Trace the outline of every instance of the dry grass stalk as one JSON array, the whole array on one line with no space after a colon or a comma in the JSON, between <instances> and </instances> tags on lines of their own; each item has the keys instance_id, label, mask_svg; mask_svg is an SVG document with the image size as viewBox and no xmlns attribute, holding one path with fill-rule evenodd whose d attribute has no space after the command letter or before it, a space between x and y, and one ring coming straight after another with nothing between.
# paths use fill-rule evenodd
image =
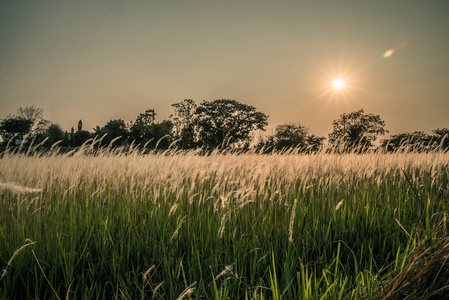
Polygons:
<instances>
[{"instance_id":1,"label":"dry grass stalk","mask_svg":"<svg viewBox=\"0 0 449 300\"><path fill-rule=\"evenodd\" d=\"M418 245L409 257L407 266L385 286L378 293L378 299L403 299L408 296L411 299L443 299L448 297L447 292L449 289L449 267L447 261L449 257L449 237L448 233L445 229L446 222L443 217L440 222L433 227L431 232L434 242L429 246L427 237L422 237L418 235L416 239Z\"/></svg>"},{"instance_id":2,"label":"dry grass stalk","mask_svg":"<svg viewBox=\"0 0 449 300\"><path fill-rule=\"evenodd\" d=\"M197 282L196 281L190 285L178 296L177 300L181 300L188 296L192 294L195 290L194 286L195 286Z\"/></svg>"},{"instance_id":3,"label":"dry grass stalk","mask_svg":"<svg viewBox=\"0 0 449 300\"><path fill-rule=\"evenodd\" d=\"M27 247L36 243L37 242L30 242L22 246L14 252L12 256L8 262L6 266L2 271L2 276L0 277L0 281L6 276L7 272L7 270L15 257L21 250Z\"/></svg>"}]
</instances>

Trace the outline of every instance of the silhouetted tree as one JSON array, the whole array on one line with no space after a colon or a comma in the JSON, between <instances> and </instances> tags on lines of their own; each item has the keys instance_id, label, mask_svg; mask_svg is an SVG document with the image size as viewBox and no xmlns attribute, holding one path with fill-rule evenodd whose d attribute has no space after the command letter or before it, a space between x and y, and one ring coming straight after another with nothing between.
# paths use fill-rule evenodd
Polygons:
<instances>
[{"instance_id":1,"label":"silhouetted tree","mask_svg":"<svg viewBox=\"0 0 449 300\"><path fill-rule=\"evenodd\" d=\"M71 127L70 138L70 146L75 147L74 142L74 138L75 134L74 127Z\"/></svg>"},{"instance_id":2,"label":"silhouetted tree","mask_svg":"<svg viewBox=\"0 0 449 300\"><path fill-rule=\"evenodd\" d=\"M153 109L148 109L142 114L138 116L133 124L131 124L130 129L129 141L137 144L142 146L146 144L148 148L153 148L157 145L161 148L167 148L172 141L172 131L173 125L171 121L165 120L160 123L155 123L155 118L156 114ZM165 140L160 141L163 137Z\"/></svg>"},{"instance_id":3,"label":"silhouetted tree","mask_svg":"<svg viewBox=\"0 0 449 300\"><path fill-rule=\"evenodd\" d=\"M260 136L258 142L254 145L254 149L259 151L261 153L269 153L276 149L276 145L274 135L270 135L265 137L264 136Z\"/></svg>"},{"instance_id":4,"label":"silhouetted tree","mask_svg":"<svg viewBox=\"0 0 449 300\"><path fill-rule=\"evenodd\" d=\"M444 128L440 129L436 129L431 131L434 133L434 138L441 150L449 150L449 129L447 128Z\"/></svg>"},{"instance_id":5,"label":"silhouetted tree","mask_svg":"<svg viewBox=\"0 0 449 300\"><path fill-rule=\"evenodd\" d=\"M66 131L64 131L63 134L63 143L65 146L72 147L73 145L73 136L71 135Z\"/></svg>"},{"instance_id":6,"label":"silhouetted tree","mask_svg":"<svg viewBox=\"0 0 449 300\"><path fill-rule=\"evenodd\" d=\"M81 131L82 129L82 120L79 120L78 125L78 131Z\"/></svg>"},{"instance_id":7,"label":"silhouetted tree","mask_svg":"<svg viewBox=\"0 0 449 300\"><path fill-rule=\"evenodd\" d=\"M64 132L58 124L50 124L50 125L43 134L44 138L47 138L44 143L44 146L49 147L62 140L63 141ZM69 146L63 143L62 143L57 144L60 146Z\"/></svg>"},{"instance_id":8,"label":"silhouetted tree","mask_svg":"<svg viewBox=\"0 0 449 300\"><path fill-rule=\"evenodd\" d=\"M362 148L369 148L373 146L372 142L376 140L378 135L382 135L388 132L385 128L385 122L381 119L379 115L365 114L363 109L347 114L345 113L339 116L341 117L333 121L333 132L329 134L329 141L331 145L342 147L342 150L352 150L359 147Z\"/></svg>"},{"instance_id":9,"label":"silhouetted tree","mask_svg":"<svg viewBox=\"0 0 449 300\"><path fill-rule=\"evenodd\" d=\"M119 146L126 145L129 133L128 129L125 123L122 119L114 119L116 120L111 120L105 124L105 126L100 128L98 125L94 130L94 137L99 138L103 137L101 144L103 146L108 146L112 140L116 139L111 146L115 147Z\"/></svg>"},{"instance_id":10,"label":"silhouetted tree","mask_svg":"<svg viewBox=\"0 0 449 300\"><path fill-rule=\"evenodd\" d=\"M277 125L274 138L275 140L275 146L278 150L282 149L291 148L306 148L306 138L308 131L305 127L300 124L298 125L293 124L289 123L291 124L287 124Z\"/></svg>"},{"instance_id":11,"label":"silhouetted tree","mask_svg":"<svg viewBox=\"0 0 449 300\"><path fill-rule=\"evenodd\" d=\"M309 130L301 124L295 125L297 124L286 124L278 125L276 128L275 134L264 139L262 137L256 146L254 147L259 150L263 150L264 153L270 153L273 149L282 150L288 150L292 148L296 148L302 152L315 152L319 150L323 147L323 143L324 137L320 137L313 134L309 134Z\"/></svg>"},{"instance_id":12,"label":"silhouetted tree","mask_svg":"<svg viewBox=\"0 0 449 300\"><path fill-rule=\"evenodd\" d=\"M197 104L191 99L186 99L179 103L171 104L174 108L175 113L169 117L173 120L174 129L175 129L174 137L177 141L177 146L183 149L191 149L196 147L198 140L197 128L195 123Z\"/></svg>"},{"instance_id":13,"label":"silhouetted tree","mask_svg":"<svg viewBox=\"0 0 449 300\"><path fill-rule=\"evenodd\" d=\"M26 138L30 139L34 137L39 133L43 133L46 129L48 122L47 120L43 119L43 109L32 106L24 108L20 107L15 115L9 114L6 118L2 119L0 123L0 134L6 144L9 140L15 136L19 139L23 139Z\"/></svg>"},{"instance_id":14,"label":"silhouetted tree","mask_svg":"<svg viewBox=\"0 0 449 300\"><path fill-rule=\"evenodd\" d=\"M414 151L419 152L426 151L430 151L438 149L445 150L449 148L449 143L448 139L449 135L449 129L444 128L442 129L431 130L435 134L430 135L422 131L417 131L410 133L406 132L397 134L392 136L388 139L383 139L381 146L386 150L390 152L395 151Z\"/></svg>"},{"instance_id":15,"label":"silhouetted tree","mask_svg":"<svg viewBox=\"0 0 449 300\"><path fill-rule=\"evenodd\" d=\"M78 147L85 143L85 142L91 138L91 133L88 131L84 130L80 130L76 132L75 132L72 138L73 138L73 141L72 146L74 147Z\"/></svg>"},{"instance_id":16,"label":"silhouetted tree","mask_svg":"<svg viewBox=\"0 0 449 300\"><path fill-rule=\"evenodd\" d=\"M148 146L151 148L155 148L160 149L165 149L169 148L169 147L173 141L173 136L172 132L173 128L173 123L169 120L164 120L160 123L154 123L152 126L152 135L153 139L150 142Z\"/></svg>"},{"instance_id":17,"label":"silhouetted tree","mask_svg":"<svg viewBox=\"0 0 449 300\"><path fill-rule=\"evenodd\" d=\"M144 114L139 114L134 123L130 125L130 133L129 138L131 142L133 141L137 144L144 144L154 137L153 135L155 116L156 115L154 109L147 109Z\"/></svg>"},{"instance_id":18,"label":"silhouetted tree","mask_svg":"<svg viewBox=\"0 0 449 300\"><path fill-rule=\"evenodd\" d=\"M18 108L17 113L17 117L22 119L26 119L32 121L32 125L29 133L28 134L29 136L33 136L37 134L42 133L46 130L49 123L49 121L43 118L43 111L45 111L41 108L38 108L33 105L33 106L24 107L24 108L20 107Z\"/></svg>"},{"instance_id":19,"label":"silhouetted tree","mask_svg":"<svg viewBox=\"0 0 449 300\"><path fill-rule=\"evenodd\" d=\"M219 147L236 146L240 143L244 143L250 140L250 135L255 129L264 130L267 123L267 115L257 111L255 107L237 102L236 100L220 99L222 100L204 101L195 109L195 124L198 129L199 142L208 149L213 149Z\"/></svg>"},{"instance_id":20,"label":"silhouetted tree","mask_svg":"<svg viewBox=\"0 0 449 300\"><path fill-rule=\"evenodd\" d=\"M308 135L306 139L307 147L307 152L316 152L323 148L323 142L326 138L321 136L317 136L313 134L309 135Z\"/></svg>"},{"instance_id":21,"label":"silhouetted tree","mask_svg":"<svg viewBox=\"0 0 449 300\"><path fill-rule=\"evenodd\" d=\"M18 139L23 139L30 131L33 123L32 120L25 119L14 116L8 115L5 119L0 120L0 135L2 136L4 143L8 143L14 136Z\"/></svg>"}]
</instances>

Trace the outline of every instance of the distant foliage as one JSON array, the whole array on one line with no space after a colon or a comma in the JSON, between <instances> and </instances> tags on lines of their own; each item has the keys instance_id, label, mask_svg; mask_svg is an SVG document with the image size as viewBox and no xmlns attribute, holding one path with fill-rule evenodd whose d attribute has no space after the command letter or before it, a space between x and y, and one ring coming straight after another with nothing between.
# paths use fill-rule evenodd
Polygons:
<instances>
[{"instance_id":1,"label":"distant foliage","mask_svg":"<svg viewBox=\"0 0 449 300\"><path fill-rule=\"evenodd\" d=\"M102 138L100 145L105 146L110 146L114 147L126 145L129 134L129 131L125 123L122 119L114 119L116 120L111 120L102 127L97 126L95 129L94 136L98 139Z\"/></svg>"},{"instance_id":2,"label":"distant foliage","mask_svg":"<svg viewBox=\"0 0 449 300\"><path fill-rule=\"evenodd\" d=\"M433 135L429 135L422 131L417 131L410 133L407 132L394 135L389 138L382 141L382 147L387 151L391 152L400 151L419 152L428 151L441 150L445 151L449 149L449 129L444 128L433 130L432 129Z\"/></svg>"},{"instance_id":3,"label":"distant foliage","mask_svg":"<svg viewBox=\"0 0 449 300\"><path fill-rule=\"evenodd\" d=\"M43 135L46 139L44 145L48 147L50 147L56 143L59 142L61 147L62 146L70 146L66 144L65 144L63 140L63 137L64 133L60 126L57 124L51 124L46 130Z\"/></svg>"},{"instance_id":4,"label":"distant foliage","mask_svg":"<svg viewBox=\"0 0 449 300\"><path fill-rule=\"evenodd\" d=\"M73 135L73 145L71 146L77 147L81 146L83 144L88 140L91 138L91 134L89 131L83 130L78 130L80 131L76 131Z\"/></svg>"},{"instance_id":5,"label":"distant foliage","mask_svg":"<svg viewBox=\"0 0 449 300\"><path fill-rule=\"evenodd\" d=\"M309 134L309 130L305 126L298 124L289 123L276 126L275 134L259 141L256 148L265 152L271 152L272 150L283 151L288 151L292 149L296 149L301 152L316 152L323 148L324 137L320 137L313 134Z\"/></svg>"},{"instance_id":6,"label":"distant foliage","mask_svg":"<svg viewBox=\"0 0 449 300\"><path fill-rule=\"evenodd\" d=\"M28 107L19 107L16 114L12 115L10 114L4 119L0 120L0 133L5 143L9 142L13 138L22 139L26 138L30 140L38 134L44 133L47 128L49 122L43 118L43 109L33 106Z\"/></svg>"},{"instance_id":7,"label":"distant foliage","mask_svg":"<svg viewBox=\"0 0 449 300\"><path fill-rule=\"evenodd\" d=\"M344 151L352 151L356 148L363 149L368 149L372 147L374 142L379 135L383 135L389 132L385 128L385 121L382 120L379 115L375 115L371 113L365 114L363 108L359 110L348 114L345 113L339 116L341 117L333 121L333 132L329 134L329 142L331 145Z\"/></svg>"},{"instance_id":8,"label":"distant foliage","mask_svg":"<svg viewBox=\"0 0 449 300\"><path fill-rule=\"evenodd\" d=\"M268 116L263 113L257 111L255 107L241 103L235 100L223 99L211 101L204 101L196 108L195 113L194 123L198 131L199 144L207 149L240 147L248 143L251 139L251 133L256 130L266 130Z\"/></svg>"},{"instance_id":9,"label":"distant foliage","mask_svg":"<svg viewBox=\"0 0 449 300\"><path fill-rule=\"evenodd\" d=\"M141 114L136 118L135 122L130 125L130 130L128 139L130 143L134 143L137 145L143 146L145 145L149 148L153 149L157 146L162 148L167 149L172 141L172 131L173 125L171 121L165 120L160 123L155 123L155 118L156 114L154 109L149 109L145 111L145 113Z\"/></svg>"},{"instance_id":10,"label":"distant foliage","mask_svg":"<svg viewBox=\"0 0 449 300\"><path fill-rule=\"evenodd\" d=\"M15 137L19 139L23 139L30 132L33 122L30 120L21 118L14 116L9 115L8 117L0 121L0 134L5 142L9 142L13 138Z\"/></svg>"},{"instance_id":11,"label":"distant foliage","mask_svg":"<svg viewBox=\"0 0 449 300\"><path fill-rule=\"evenodd\" d=\"M174 107L174 114L169 117L173 120L174 132L174 137L177 142L176 144L179 148L184 149L193 149L197 147L199 142L198 131L197 126L195 122L197 105L192 99L186 99L179 103L172 104L172 107Z\"/></svg>"},{"instance_id":12,"label":"distant foliage","mask_svg":"<svg viewBox=\"0 0 449 300\"><path fill-rule=\"evenodd\" d=\"M17 117L23 119L29 120L33 123L32 124L29 134L31 138L37 134L42 133L49 127L47 126L51 123L48 120L44 119L43 114L44 110L42 108L38 108L33 105L33 106L24 107L24 108L20 107L17 111Z\"/></svg>"},{"instance_id":13,"label":"distant foliage","mask_svg":"<svg viewBox=\"0 0 449 300\"><path fill-rule=\"evenodd\" d=\"M136 146L140 148L165 150L171 148L186 150L194 150L201 149L207 153L214 150L235 150L242 151L255 150L265 153L273 151L305 153L315 153L322 150L326 147L326 151L345 153L361 153L374 148L374 143L380 135L388 133L384 120L378 115L367 113L362 109L349 113L344 113L332 123L333 130L329 135L327 146L324 137L311 134L308 128L300 124L289 123L278 125L273 135L263 136L255 144L254 135L259 130L264 132L269 117L252 106L228 99L220 99L212 101L204 101L198 105L193 99L185 99L181 102L172 104L174 111L167 121L156 122L156 113L154 109L148 109L128 124L122 119L111 120L103 126L96 126L92 133L83 129L83 121L79 120L76 133L73 126L70 132L64 132L58 124L51 123L43 117L43 109L32 106L17 109L17 114L10 114L5 118L0 120L0 135L5 146L10 140L14 144L13 138L21 141L25 144L33 139L33 143L49 148L55 143L64 147L79 147L90 139L95 139L95 147L107 147ZM403 151L412 151L423 152L436 150L449 151L449 128L437 128L430 135L422 131L399 133L382 140L378 148L386 152Z\"/></svg>"}]
</instances>

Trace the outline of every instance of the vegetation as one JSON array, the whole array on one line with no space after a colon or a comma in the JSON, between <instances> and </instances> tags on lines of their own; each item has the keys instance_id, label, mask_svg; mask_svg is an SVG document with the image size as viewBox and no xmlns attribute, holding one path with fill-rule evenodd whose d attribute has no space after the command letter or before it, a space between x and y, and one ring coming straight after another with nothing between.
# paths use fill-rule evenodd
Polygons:
<instances>
[{"instance_id":1,"label":"vegetation","mask_svg":"<svg viewBox=\"0 0 449 300\"><path fill-rule=\"evenodd\" d=\"M98 139L97 146L107 147L136 146L140 148L166 150L172 147L187 150L202 149L204 154L218 149L226 151L233 150L245 151L254 150L269 153L274 150L278 151L299 150L305 153L317 152L323 149L325 137L313 135L304 125L290 123L277 125L275 134L270 136L260 136L259 141L254 142L255 131L265 131L268 116L253 107L234 100L223 99L211 101L204 101L198 106L193 99L187 99L172 105L174 112L167 121L156 122L156 113L154 109L149 109L138 115L135 121L128 124L122 119L111 120L103 126L96 126L92 133L83 129L82 119L78 121L77 131L72 127L71 132L63 131L60 126L43 119L43 110L34 106L19 108L16 115L9 115L0 121L0 134L5 145L16 139L16 144L29 141L49 149L56 143L61 147L79 147L90 139ZM354 152L355 148L359 153L372 150L377 137L388 133L384 122L379 115L367 114L362 109L348 114L344 113L337 119L333 121L333 132L329 134L329 145L335 150L342 152ZM421 131L397 134L381 141L380 148L387 152L404 151L429 151L449 149L449 128L432 130L433 136Z\"/></svg>"},{"instance_id":2,"label":"vegetation","mask_svg":"<svg viewBox=\"0 0 449 300\"><path fill-rule=\"evenodd\" d=\"M340 116L340 118L333 121L333 132L329 134L329 140L330 144L336 147L341 148L346 151L351 151L355 148L359 147L367 149L371 148L378 135L383 135L389 131L385 129L385 122L381 119L379 115L369 114L365 114L363 109L347 114L345 113Z\"/></svg>"},{"instance_id":3,"label":"vegetation","mask_svg":"<svg viewBox=\"0 0 449 300\"><path fill-rule=\"evenodd\" d=\"M264 130L267 123L268 116L262 113L257 111L255 107L243 104L233 100L220 99L210 102L204 101L196 108L195 115L195 124L198 131L199 140L204 147L210 150L221 147L232 146L240 143L249 144L251 132L255 130Z\"/></svg>"},{"instance_id":4,"label":"vegetation","mask_svg":"<svg viewBox=\"0 0 449 300\"><path fill-rule=\"evenodd\" d=\"M441 129L432 130L433 135L429 135L422 131L416 131L412 133L402 133L394 135L389 138L382 141L382 147L389 151L417 151L422 152L429 151L433 151L437 149L442 149L444 150L449 149L449 129L445 128Z\"/></svg>"},{"instance_id":5,"label":"vegetation","mask_svg":"<svg viewBox=\"0 0 449 300\"><path fill-rule=\"evenodd\" d=\"M420 299L444 297L448 289L449 267L447 261L449 245L446 216L449 196L449 154L439 151L424 153L411 152L340 154L324 150L310 154L300 154L296 151L275 152L265 155L249 152L242 154L221 154L215 151L204 157L194 152L156 152L145 155L136 147L124 153L113 149L96 151L90 142L77 151L61 155L56 152L16 154L7 151L0 160L0 298L5 299L177 299L364 299Z\"/></svg>"},{"instance_id":6,"label":"vegetation","mask_svg":"<svg viewBox=\"0 0 449 300\"><path fill-rule=\"evenodd\" d=\"M265 140L261 139L257 145L256 144L256 149L260 150L266 153L269 153L274 150L283 151L291 149L296 149L302 152L316 152L323 148L323 141L326 138L316 136L313 134L309 134L309 130L300 124L296 125L297 124L288 124L278 125L274 135L270 136Z\"/></svg>"}]
</instances>

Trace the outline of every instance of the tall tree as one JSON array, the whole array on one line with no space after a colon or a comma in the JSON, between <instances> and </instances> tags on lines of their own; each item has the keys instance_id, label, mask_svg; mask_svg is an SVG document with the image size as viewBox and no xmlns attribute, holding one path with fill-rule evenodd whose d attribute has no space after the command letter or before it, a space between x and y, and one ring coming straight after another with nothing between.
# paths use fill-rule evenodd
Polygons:
<instances>
[{"instance_id":1,"label":"tall tree","mask_svg":"<svg viewBox=\"0 0 449 300\"><path fill-rule=\"evenodd\" d=\"M6 118L2 119L0 123L0 134L5 142L8 142L11 138L16 137L20 139L29 138L35 137L37 133L44 133L49 122L43 118L43 109L31 106L29 107L19 107L16 114L14 115L9 114Z\"/></svg>"},{"instance_id":2,"label":"tall tree","mask_svg":"<svg viewBox=\"0 0 449 300\"><path fill-rule=\"evenodd\" d=\"M173 141L173 123L169 120L163 120L162 122L158 123L154 123L152 126L152 139L148 145L150 148L165 149L169 148L169 147Z\"/></svg>"},{"instance_id":3,"label":"tall tree","mask_svg":"<svg viewBox=\"0 0 449 300\"><path fill-rule=\"evenodd\" d=\"M82 120L79 120L78 125L78 131L81 131L82 129L82 125L83 127L82 122Z\"/></svg>"},{"instance_id":4,"label":"tall tree","mask_svg":"<svg viewBox=\"0 0 449 300\"><path fill-rule=\"evenodd\" d=\"M83 144L88 140L91 138L91 134L89 131L83 130L78 130L80 131L76 131L72 137L72 146L75 147L81 146Z\"/></svg>"},{"instance_id":5,"label":"tall tree","mask_svg":"<svg viewBox=\"0 0 449 300\"><path fill-rule=\"evenodd\" d=\"M276 148L280 150L284 148L296 148L294 147L305 148L306 146L306 139L308 131L305 127L300 124L299 125L291 124L286 124L276 126L275 138Z\"/></svg>"},{"instance_id":6,"label":"tall tree","mask_svg":"<svg viewBox=\"0 0 449 300\"><path fill-rule=\"evenodd\" d=\"M5 119L0 120L0 135L2 136L4 143L8 143L11 139L15 137L19 139L23 139L27 135L28 135L31 129L33 122L27 119L19 118L16 116L9 115Z\"/></svg>"},{"instance_id":7,"label":"tall tree","mask_svg":"<svg viewBox=\"0 0 449 300\"><path fill-rule=\"evenodd\" d=\"M320 137L313 134L309 134L309 130L301 124L295 125L297 124L288 123L290 124L286 124L278 125L276 128L275 134L265 138L261 138L258 144L254 145L256 149L262 150L266 153L268 153L274 149L281 150L285 150L293 148L297 148L302 151L307 152L315 152L319 150L323 147L323 143L324 137Z\"/></svg>"},{"instance_id":8,"label":"tall tree","mask_svg":"<svg viewBox=\"0 0 449 300\"><path fill-rule=\"evenodd\" d=\"M145 113L141 114L136 118L135 122L130 125L129 141L137 144L142 146L146 144L150 148L155 148L157 144L159 148L167 148L172 141L172 131L173 125L171 121L165 120L160 123L156 123L155 120L156 113L155 113L154 109L149 109L145 111Z\"/></svg>"},{"instance_id":9,"label":"tall tree","mask_svg":"<svg viewBox=\"0 0 449 300\"><path fill-rule=\"evenodd\" d=\"M333 132L329 134L329 142L335 146L342 146L346 150L351 150L357 147L369 148L373 146L373 142L376 140L378 135L382 135L389 132L385 128L385 122L381 119L379 115L369 114L365 114L363 109L347 114L345 113L339 116L341 117L333 121Z\"/></svg>"},{"instance_id":10,"label":"tall tree","mask_svg":"<svg viewBox=\"0 0 449 300\"><path fill-rule=\"evenodd\" d=\"M29 134L32 136L39 133L43 133L47 128L49 121L45 119L44 120L43 114L44 110L42 108L38 108L33 105L34 106L23 107L19 107L17 111L17 117L23 119L29 120L32 121L32 125Z\"/></svg>"},{"instance_id":11,"label":"tall tree","mask_svg":"<svg viewBox=\"0 0 449 300\"><path fill-rule=\"evenodd\" d=\"M257 111L255 107L238 102L235 100L222 99L211 101L204 101L195 109L195 124L198 129L198 133L200 141L204 147L211 149L219 147L235 146L240 143L249 141L251 137L251 133L255 130L264 130L267 123L268 116L262 113Z\"/></svg>"},{"instance_id":12,"label":"tall tree","mask_svg":"<svg viewBox=\"0 0 449 300\"><path fill-rule=\"evenodd\" d=\"M100 128L98 125L95 129L94 136L98 138L102 138L101 146L107 146L114 140L115 140L112 144L113 147L121 146L127 144L127 141L129 132L127 127L125 123L122 119L114 119L116 120L111 120L105 124L105 126Z\"/></svg>"},{"instance_id":13,"label":"tall tree","mask_svg":"<svg viewBox=\"0 0 449 300\"><path fill-rule=\"evenodd\" d=\"M50 124L50 126L48 127L43 135L47 138L44 144L45 146L50 147L56 143L62 140L63 140L64 133L60 126L57 124ZM60 143L60 146L68 146L63 143Z\"/></svg>"},{"instance_id":14,"label":"tall tree","mask_svg":"<svg viewBox=\"0 0 449 300\"><path fill-rule=\"evenodd\" d=\"M173 120L173 125L175 129L175 139L178 140L177 144L180 148L185 149L190 149L195 148L198 140L197 133L197 128L195 124L196 112L197 106L193 99L186 99L179 103L171 104L174 108L174 114L169 117Z\"/></svg>"}]
</instances>

